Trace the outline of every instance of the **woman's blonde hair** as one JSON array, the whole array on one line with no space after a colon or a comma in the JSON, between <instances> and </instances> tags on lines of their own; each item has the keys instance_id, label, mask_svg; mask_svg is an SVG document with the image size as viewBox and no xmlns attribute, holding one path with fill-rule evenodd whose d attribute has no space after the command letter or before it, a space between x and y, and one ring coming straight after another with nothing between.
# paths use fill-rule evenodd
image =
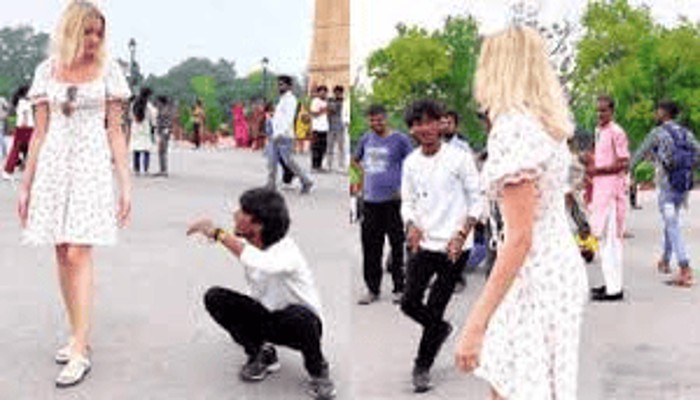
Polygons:
<instances>
[{"instance_id":1,"label":"woman's blonde hair","mask_svg":"<svg viewBox=\"0 0 700 400\"><path fill-rule=\"evenodd\" d=\"M53 39L53 53L61 65L70 65L79 57L83 48L84 34L88 22L92 19L97 19L102 22L103 36L102 43L97 55L97 62L99 66L102 66L106 57L105 40L104 36L106 29L106 20L103 14L96 5L86 0L72 0L68 5L64 12L58 25Z\"/></svg>"},{"instance_id":2,"label":"woman's blonde hair","mask_svg":"<svg viewBox=\"0 0 700 400\"><path fill-rule=\"evenodd\" d=\"M538 118L548 133L557 140L562 140L573 136L573 125L561 85L548 59L543 39L535 29L527 27L513 27L487 38L483 42L475 80L475 99L482 109L488 112L489 118L493 121L501 114L511 111L528 111Z\"/></svg>"}]
</instances>

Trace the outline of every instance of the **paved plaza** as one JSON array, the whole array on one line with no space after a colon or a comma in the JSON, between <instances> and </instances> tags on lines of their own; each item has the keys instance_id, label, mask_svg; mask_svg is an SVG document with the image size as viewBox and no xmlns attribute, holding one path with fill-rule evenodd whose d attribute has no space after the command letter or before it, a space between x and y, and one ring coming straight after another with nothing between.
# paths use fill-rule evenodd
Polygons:
<instances>
[{"instance_id":1,"label":"paved plaza","mask_svg":"<svg viewBox=\"0 0 700 400\"><path fill-rule=\"evenodd\" d=\"M93 370L84 383L74 389L56 390L53 381L60 368L53 363L53 353L65 340L65 327L52 252L49 247L35 248L19 246L19 228L15 210L16 195L8 182L0 182L0 265L3 271L0 283L0 399L25 400L62 399L119 400L164 399L306 399L304 370L300 353L280 350L282 369L261 384L244 384L238 380L238 370L246 360L241 348L233 344L228 335L211 320L202 303L202 295L212 284L244 289L242 266L221 247L184 236L187 224L192 219L206 215L223 224L231 224L231 213L226 211L236 205L238 196L246 189L263 184L267 176L262 153L242 150L212 151L175 150L171 155L171 179L134 178L133 219L131 226L121 234L119 245L113 248L101 248L96 251L97 294L93 335ZM317 185L311 196L300 196L298 190L284 191L292 217L291 233L305 254L315 275L323 302L325 322L323 344L341 400L354 398L348 385L352 350L350 338L350 276L354 236L347 212L347 179L340 174L322 174L313 176ZM299 158L308 164L309 154Z\"/></svg>"},{"instance_id":2,"label":"paved plaza","mask_svg":"<svg viewBox=\"0 0 700 400\"><path fill-rule=\"evenodd\" d=\"M0 282L0 399L293 399L306 399L301 358L296 352L281 350L282 370L258 385L241 383L236 375L245 358L242 352L204 311L201 296L211 284L243 289L243 276L240 264L219 246L184 237L187 221L206 214L223 224L231 220L229 211L240 193L265 181L265 165L260 153L238 150L196 152L178 149L172 153L172 175L170 179L134 178L134 219L115 248L99 248L96 253L97 291L93 337L93 370L85 382L76 388L58 391L52 382L60 368L53 363L53 353L65 338L65 328L51 248L20 247L18 222L15 213L16 192L9 183L0 181L0 265L3 273ZM456 335L452 335L434 366L435 390L423 395L412 394L409 378L420 329L388 301L389 279L384 282L385 295L380 303L365 307L354 305L363 289L358 226L349 224L346 178L339 174L314 175L317 186L311 196L300 196L297 189L284 192L292 213L291 235L298 241L315 273L325 309L324 348L339 390L338 399L484 399L488 388L479 380L456 373L452 361ZM645 192L641 198L642 210L630 212L628 227L634 237L625 243L626 301L615 304L588 304L581 353L580 399L688 400L700 398L700 290L669 288L655 270L660 224L653 193ZM457 333L484 277L472 274L467 291L454 297L447 314ZM696 268L700 262L700 196L694 192L691 213L685 215L687 239ZM588 266L592 282L599 283L598 268Z\"/></svg>"},{"instance_id":3,"label":"paved plaza","mask_svg":"<svg viewBox=\"0 0 700 400\"><path fill-rule=\"evenodd\" d=\"M659 249L660 220L653 191L641 195L642 210L632 211L628 217L628 231L635 236L625 242L625 302L612 304L590 303L586 307L580 360L579 400L700 400L700 290L673 288L662 283L667 278L656 273L655 265ZM465 293L453 297L445 316L456 328L437 359L433 369L434 390L423 395L412 394L410 374L420 334L419 326L401 313L397 306L391 304L388 294L391 289L390 275L386 275L383 284L384 296L381 303L365 307L353 306L352 332L354 355L352 366L352 383L358 399L418 399L425 400L448 399L487 399L488 387L478 378L463 375L455 370L453 361L456 339L470 307L484 281L483 274L472 275ZM684 214L686 239L696 267L700 264L700 192L694 192L691 204L691 214ZM364 289L361 274L360 246L357 240L354 244L353 301ZM602 281L598 267L588 266L590 281L597 286Z\"/></svg>"}]
</instances>

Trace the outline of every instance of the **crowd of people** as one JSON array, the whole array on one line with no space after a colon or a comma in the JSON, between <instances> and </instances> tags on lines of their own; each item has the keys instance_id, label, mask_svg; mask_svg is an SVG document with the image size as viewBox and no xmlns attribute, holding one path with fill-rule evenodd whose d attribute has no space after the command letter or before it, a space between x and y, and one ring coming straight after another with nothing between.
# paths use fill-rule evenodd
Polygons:
<instances>
[{"instance_id":1,"label":"crowd of people","mask_svg":"<svg viewBox=\"0 0 700 400\"><path fill-rule=\"evenodd\" d=\"M631 173L643 158L656 163L658 202L663 224L662 253L656 265L660 273L671 273L670 262L675 257L680 272L667 283L687 288L693 285L692 269L680 226L681 208L686 205L700 153L700 145L691 131L675 122L680 110L672 100L657 103L655 127L635 154L631 156L627 134L614 120L615 100L606 94L597 98L598 123L589 146L577 135L559 83L547 61L540 36L530 28L520 27L486 38L481 52L474 95L482 111L477 114L487 134L487 148L475 152L467 137L459 133L459 115L430 99L414 102L404 111L408 135L388 126L385 108L377 104L367 109L368 132L359 139L351 162L360 180L351 186L353 195L362 198L361 219L362 266L366 291L357 302L364 306L380 301L385 237L391 249L385 266L393 279L392 301L423 329L411 374L415 392L425 392L432 387L429 369L453 328L443 315L453 293L463 290L466 268L481 265L489 276L466 321L456 353L458 367L486 379L491 384L493 399L575 398L581 317L586 298L606 302L623 300L623 252L627 199L637 209L636 182L630 181ZM598 260L605 283L588 288L588 276L582 265Z\"/></svg>"}]
</instances>

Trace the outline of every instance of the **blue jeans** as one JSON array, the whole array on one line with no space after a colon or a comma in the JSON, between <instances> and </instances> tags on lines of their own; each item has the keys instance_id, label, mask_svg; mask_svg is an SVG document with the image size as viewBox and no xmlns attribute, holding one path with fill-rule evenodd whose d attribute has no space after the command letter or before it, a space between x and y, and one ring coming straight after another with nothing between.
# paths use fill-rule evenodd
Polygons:
<instances>
[{"instance_id":1,"label":"blue jeans","mask_svg":"<svg viewBox=\"0 0 700 400\"><path fill-rule=\"evenodd\" d=\"M675 254L677 262L681 268L689 266L689 259L682 236L681 229L680 213L681 205L675 205L671 200L671 195L662 189L659 192L658 204L664 225L664 231L662 247L663 251L662 260L665 262L670 263L673 254Z\"/></svg>"},{"instance_id":2,"label":"blue jeans","mask_svg":"<svg viewBox=\"0 0 700 400\"><path fill-rule=\"evenodd\" d=\"M268 181L267 186L270 188L276 188L277 172L277 168L281 160L294 174L299 177L303 185L308 185L312 182L308 176L296 162L292 155L293 143L292 138L279 137L270 139L267 150L269 151L268 158Z\"/></svg>"}]
</instances>

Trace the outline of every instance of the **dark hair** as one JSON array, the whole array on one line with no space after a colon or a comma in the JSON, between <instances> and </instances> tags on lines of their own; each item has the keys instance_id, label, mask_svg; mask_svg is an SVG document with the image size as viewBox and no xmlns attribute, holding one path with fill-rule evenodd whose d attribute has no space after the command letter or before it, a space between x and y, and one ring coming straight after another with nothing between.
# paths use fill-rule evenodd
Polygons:
<instances>
[{"instance_id":1,"label":"dark hair","mask_svg":"<svg viewBox=\"0 0 700 400\"><path fill-rule=\"evenodd\" d=\"M16 108L18 103L20 99L26 98L29 91L29 86L27 85L20 85L13 94L12 97L11 103L13 108Z\"/></svg>"},{"instance_id":2,"label":"dark hair","mask_svg":"<svg viewBox=\"0 0 700 400\"><path fill-rule=\"evenodd\" d=\"M663 100L658 103L657 108L658 109L662 109L666 111L671 117L673 119L675 119L680 112L678 105L674 102L670 100Z\"/></svg>"},{"instance_id":3,"label":"dark hair","mask_svg":"<svg viewBox=\"0 0 700 400\"><path fill-rule=\"evenodd\" d=\"M268 102L265 103L263 108L264 112L269 112L274 110L274 105L273 103L268 101ZM299 103L297 107L297 113L301 105L301 103Z\"/></svg>"},{"instance_id":4,"label":"dark hair","mask_svg":"<svg viewBox=\"0 0 700 400\"><path fill-rule=\"evenodd\" d=\"M147 87L143 87L140 92L134 103L133 110L134 115L137 122L142 122L145 118L146 108L148 100L152 93L151 89Z\"/></svg>"},{"instance_id":5,"label":"dark hair","mask_svg":"<svg viewBox=\"0 0 700 400\"><path fill-rule=\"evenodd\" d=\"M460 121L460 117L458 113L457 112L453 110L448 110L450 111L445 112L444 116L447 117L451 118L455 123L456 126L458 126Z\"/></svg>"},{"instance_id":6,"label":"dark hair","mask_svg":"<svg viewBox=\"0 0 700 400\"><path fill-rule=\"evenodd\" d=\"M157 101L161 104L165 106L167 106L170 102L169 98L167 96L163 95L159 95L157 98Z\"/></svg>"},{"instance_id":7,"label":"dark hair","mask_svg":"<svg viewBox=\"0 0 700 400\"><path fill-rule=\"evenodd\" d=\"M333 89L334 94L335 92L339 92L343 93L344 91L344 87L340 85L335 85Z\"/></svg>"},{"instance_id":8,"label":"dark hair","mask_svg":"<svg viewBox=\"0 0 700 400\"><path fill-rule=\"evenodd\" d=\"M386 115L386 110L384 106L377 104L372 104L368 109L366 114L368 115L366 116Z\"/></svg>"},{"instance_id":9,"label":"dark hair","mask_svg":"<svg viewBox=\"0 0 700 400\"><path fill-rule=\"evenodd\" d=\"M325 85L321 85L316 88L316 90L317 92L324 91L328 92L328 87Z\"/></svg>"},{"instance_id":10,"label":"dark hair","mask_svg":"<svg viewBox=\"0 0 700 400\"><path fill-rule=\"evenodd\" d=\"M611 96L607 95L599 95L597 99L598 102L603 101L607 103L609 105L610 109L614 111L615 109L615 102L613 98Z\"/></svg>"},{"instance_id":11,"label":"dark hair","mask_svg":"<svg viewBox=\"0 0 700 400\"><path fill-rule=\"evenodd\" d=\"M286 84L291 86L292 84L293 86L293 79L291 76L287 75L279 75L277 79L278 81L278 82Z\"/></svg>"},{"instance_id":12,"label":"dark hair","mask_svg":"<svg viewBox=\"0 0 700 400\"><path fill-rule=\"evenodd\" d=\"M438 120L444 115L443 107L438 103L432 100L418 100L411 104L406 110L404 116L405 122L409 128L419 121L426 117L432 120Z\"/></svg>"},{"instance_id":13,"label":"dark hair","mask_svg":"<svg viewBox=\"0 0 700 400\"><path fill-rule=\"evenodd\" d=\"M263 248L267 248L281 240L286 234L289 228L290 223L290 219L287 207L284 199L280 193L274 190L263 188L257 188L248 190L242 194L239 200L240 206L242 211L252 216L254 222L262 224L262 230L261 234L262 238Z\"/></svg>"}]
</instances>

